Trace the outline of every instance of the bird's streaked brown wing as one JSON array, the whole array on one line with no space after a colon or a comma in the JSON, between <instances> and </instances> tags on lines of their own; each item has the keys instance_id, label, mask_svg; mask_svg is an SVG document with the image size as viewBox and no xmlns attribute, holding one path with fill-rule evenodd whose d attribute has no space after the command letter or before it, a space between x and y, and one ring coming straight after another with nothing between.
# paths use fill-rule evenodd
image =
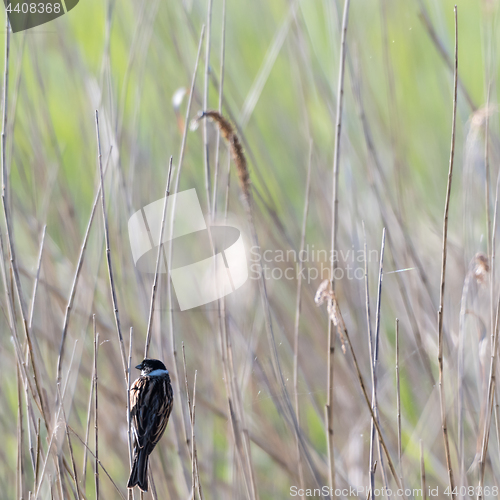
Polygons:
<instances>
[{"instance_id":1,"label":"bird's streaked brown wing","mask_svg":"<svg viewBox=\"0 0 500 500\"><path fill-rule=\"evenodd\" d=\"M168 379L155 377L141 376L133 383L130 393L131 415L137 443L140 448L147 447L152 450L159 440L165 430L172 409L173 399L172 389Z\"/></svg>"}]
</instances>

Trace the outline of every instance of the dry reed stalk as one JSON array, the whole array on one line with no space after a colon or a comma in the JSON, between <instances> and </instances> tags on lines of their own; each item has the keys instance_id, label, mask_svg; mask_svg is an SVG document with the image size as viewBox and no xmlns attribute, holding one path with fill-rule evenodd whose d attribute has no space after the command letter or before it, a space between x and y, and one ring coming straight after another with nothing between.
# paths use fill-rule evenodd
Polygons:
<instances>
[{"instance_id":1,"label":"dry reed stalk","mask_svg":"<svg viewBox=\"0 0 500 500\"><path fill-rule=\"evenodd\" d=\"M475 256L469 264L462 292L459 320L458 358L457 366L458 370L458 442L459 472L461 486L465 485L464 481L466 480L465 469L464 424L463 420L464 414L464 374L465 320L467 308L467 299L469 292L470 284L474 273L475 261Z\"/></svg>"},{"instance_id":2,"label":"dry reed stalk","mask_svg":"<svg viewBox=\"0 0 500 500\"><path fill-rule=\"evenodd\" d=\"M23 419L21 387L22 387L21 378L19 367L16 368L17 379L17 391L18 401L17 424L17 464L16 469L17 475L17 479L16 483L17 487L17 498L24 499L24 464L23 460L24 442L24 438Z\"/></svg>"},{"instance_id":3,"label":"dry reed stalk","mask_svg":"<svg viewBox=\"0 0 500 500\"><path fill-rule=\"evenodd\" d=\"M14 343L17 365L21 372L25 387L26 397L28 404L27 408L30 409L29 398L30 393L38 408L43 415L41 403L37 392L33 385L32 377L28 373L27 364L28 366L28 360L24 361L16 326L16 319L11 289L7 281L7 275L5 267L5 255L3 247L3 241L0 230L0 268L6 299L8 314L8 321ZM29 415L32 420L32 425L35 427L34 413L30 410ZM29 351L29 343L26 349L26 356L28 359Z\"/></svg>"},{"instance_id":4,"label":"dry reed stalk","mask_svg":"<svg viewBox=\"0 0 500 500\"><path fill-rule=\"evenodd\" d=\"M366 500L370 500L371 495L372 491L370 488L367 494L366 499ZM376 459L373 466L374 472L376 472L377 466L377 462Z\"/></svg>"},{"instance_id":5,"label":"dry reed stalk","mask_svg":"<svg viewBox=\"0 0 500 500\"><path fill-rule=\"evenodd\" d=\"M49 478L50 492L51 500L54 500L54 498L53 485L51 476L49 474Z\"/></svg>"},{"instance_id":6,"label":"dry reed stalk","mask_svg":"<svg viewBox=\"0 0 500 500\"><path fill-rule=\"evenodd\" d=\"M234 368L231 342L228 329L224 297L221 301L220 333L221 337L222 360L224 377L224 381L226 388L226 394L228 406L228 410L237 458L236 464L238 465L242 473L247 494L249 498L253 498L253 490L252 481L253 473L247 469L246 464L251 463L246 456L247 449L243 445L245 435L242 429L242 424L239 417L240 413L238 405L239 398L238 397L239 386L237 382Z\"/></svg>"},{"instance_id":7,"label":"dry reed stalk","mask_svg":"<svg viewBox=\"0 0 500 500\"><path fill-rule=\"evenodd\" d=\"M369 329L369 342L370 364L370 370L372 381L372 408L375 416L378 420L377 391L377 369L379 348L380 326L380 318L381 298L383 274L383 261L385 245L385 228L383 228L380 256L376 316L375 336L372 339L370 327ZM372 499L375 499L375 474L373 469L375 442L376 437L375 432L375 425L373 419L371 423L370 440L370 483L372 494ZM384 484L387 491L389 489L388 484L386 471L385 470L382 451L379 444L379 460L381 465ZM365 273L366 289L368 284L367 267ZM365 255L365 266L367 266L366 253ZM367 289L366 294L369 294Z\"/></svg>"},{"instance_id":8,"label":"dry reed stalk","mask_svg":"<svg viewBox=\"0 0 500 500\"><path fill-rule=\"evenodd\" d=\"M373 356L373 344L371 326L370 297L369 296L369 277L368 270L367 247L365 226L363 220L362 222L364 243L364 271L365 293L365 305L367 328L369 350L370 362L370 371L372 379L372 387L375 388L374 381ZM375 482L375 466L376 462L373 451L373 441L374 437L373 428L373 421L370 436L369 466L370 484L370 490L369 497L374 498Z\"/></svg>"},{"instance_id":9,"label":"dry reed stalk","mask_svg":"<svg viewBox=\"0 0 500 500\"><path fill-rule=\"evenodd\" d=\"M191 81L190 89L186 111L183 133L176 176L174 189L176 193L179 191L180 178L186 146L188 127L189 129L189 118L193 99L197 73L205 31L205 27L203 24L200 34L196 59ZM181 395L180 386L180 373L178 364L174 329L172 299L172 289L171 280L167 278L167 299L169 306L169 329L172 352L171 353L175 376L171 378L174 386L174 392ZM187 431L187 424L188 418L185 413L184 405L180 405L182 429L187 447L188 454L190 454L190 438ZM173 223L173 219L175 215L175 197L172 208L172 217L170 223L170 232L168 255L171 262L173 238L172 240ZM184 459L180 456L183 466L187 489L189 490L188 475L187 471L184 467ZM181 448L179 447L179 454L181 454ZM173 421L176 421L174 417Z\"/></svg>"},{"instance_id":10,"label":"dry reed stalk","mask_svg":"<svg viewBox=\"0 0 500 500\"><path fill-rule=\"evenodd\" d=\"M35 305L37 293L40 274L46 231L46 223L43 228L39 249L36 274L35 275L29 317L29 329L32 329ZM29 448L33 471L35 473L35 460L32 439L31 427L29 424L29 416L32 412L31 402L29 396L27 380L24 386L26 398L26 403L28 419L27 425ZM26 355L25 362L28 366L29 358L29 344L26 348Z\"/></svg>"},{"instance_id":11,"label":"dry reed stalk","mask_svg":"<svg viewBox=\"0 0 500 500\"><path fill-rule=\"evenodd\" d=\"M200 477L199 476L199 468L197 454L197 450L195 438L195 434L194 427L195 429L196 401L196 388L197 374L197 370L195 370L194 380L193 385L193 391L192 414L192 452L194 463L194 480L198 494L199 500L203 500Z\"/></svg>"},{"instance_id":12,"label":"dry reed stalk","mask_svg":"<svg viewBox=\"0 0 500 500\"><path fill-rule=\"evenodd\" d=\"M335 282L334 275L337 264L337 260L333 258L334 253L337 249L338 219L338 189L340 154L340 146L342 122L343 97L344 89L344 74L346 51L346 37L348 22L349 6L350 0L345 0L344 7L341 34L338 81L337 96L336 120L335 133L336 133L335 140L333 171L333 192L331 238L332 259L331 260L331 274L332 290L335 291Z\"/></svg>"},{"instance_id":13,"label":"dry reed stalk","mask_svg":"<svg viewBox=\"0 0 500 500\"><path fill-rule=\"evenodd\" d=\"M447 50L445 45L438 35L423 1L424 0L418 0L418 2L420 9L419 17L423 25L441 57L450 71L454 71L454 64ZM457 76L457 81L463 95L472 111L475 112L477 108L460 77Z\"/></svg>"},{"instance_id":14,"label":"dry reed stalk","mask_svg":"<svg viewBox=\"0 0 500 500\"><path fill-rule=\"evenodd\" d=\"M192 405L189 393L189 387L187 373L187 367L186 363L184 343L182 343L182 348L184 371L185 386L187 399L188 409L190 417L191 429L191 450L192 472L192 499L195 500L195 492L198 491L199 500L203 500L199 475L195 434L195 420L196 388L197 370L195 370Z\"/></svg>"},{"instance_id":15,"label":"dry reed stalk","mask_svg":"<svg viewBox=\"0 0 500 500\"><path fill-rule=\"evenodd\" d=\"M205 61L205 74L203 98L203 109L208 110L210 74L210 59L211 37L211 24L213 0L208 0L207 17L206 21L207 35ZM210 168L209 149L207 124L205 121L203 128L203 147L204 159L205 181L205 187L207 199L208 217L212 220L212 211L210 198L211 184Z\"/></svg>"},{"instance_id":16,"label":"dry reed stalk","mask_svg":"<svg viewBox=\"0 0 500 500\"><path fill-rule=\"evenodd\" d=\"M492 229L491 242L490 272L490 295L492 302L494 297L495 269L496 245L496 238L497 222L498 208L500 189L500 172L498 172L495 193L495 197ZM495 419L497 434L498 447L500 451L500 420L498 416L498 402L495 406ZM491 331L491 345L493 345L493 341L495 334L495 324L492 320ZM492 304L491 308L492 312L494 308ZM498 400L498 396L495 398Z\"/></svg>"},{"instance_id":17,"label":"dry reed stalk","mask_svg":"<svg viewBox=\"0 0 500 500\"><path fill-rule=\"evenodd\" d=\"M215 122L220 130L223 137L229 144L231 156L235 164L238 174L240 186L243 194L243 204L246 212L251 235L251 240L255 249L260 255L260 247L253 216L253 199L247 162L242 145L235 130L229 121L216 111L201 111L194 120L192 125L196 125L199 120L207 118ZM287 390L281 368L272 324L271 311L263 272L259 272L259 285L261 302L264 313L266 331L270 350L272 355L271 359L275 378L279 385L285 408L294 433L297 433L298 426L294 408ZM243 422L243 446L248 468L250 472L253 499L257 493L253 466L251 459L249 439ZM240 393L236 390L235 408L242 408ZM240 420L244 422L244 413L242 410L239 416ZM232 366L232 356L229 355L229 366ZM231 371L235 377L234 367ZM263 259L261 255L259 262Z\"/></svg>"},{"instance_id":18,"label":"dry reed stalk","mask_svg":"<svg viewBox=\"0 0 500 500\"><path fill-rule=\"evenodd\" d=\"M396 393L397 415L398 441L398 455L400 474L401 485L403 492L405 488L404 483L404 477L402 459L402 436L401 413L401 404L400 381L399 354L399 320L400 319L396 318L395 330L396 336Z\"/></svg>"},{"instance_id":19,"label":"dry reed stalk","mask_svg":"<svg viewBox=\"0 0 500 500\"><path fill-rule=\"evenodd\" d=\"M491 262L491 253L492 251L491 246L492 238L490 208L490 175L489 152L489 126L490 104L491 81L488 83L487 94L485 126L485 149L484 153L485 169L485 204L487 231L487 253L488 261ZM493 328L493 295L490 298L490 309L491 321L490 328Z\"/></svg>"},{"instance_id":20,"label":"dry reed stalk","mask_svg":"<svg viewBox=\"0 0 500 500\"><path fill-rule=\"evenodd\" d=\"M457 9L456 5L454 9L455 29L455 54L454 77L453 107L451 140L449 168L443 225L442 262L441 273L440 296L440 303L438 313L438 354L439 376L440 410L441 408L441 423L450 488L453 500L456 498L456 491L454 494L454 480L451 459L446 416L446 407L443 380L444 375L443 370L443 316L447 247L448 216L452 179L455 145L456 123L457 97L458 59L458 37L457 14Z\"/></svg>"},{"instance_id":21,"label":"dry reed stalk","mask_svg":"<svg viewBox=\"0 0 500 500\"><path fill-rule=\"evenodd\" d=\"M258 240L252 216L252 201L248 168L243 148L235 131L230 122L216 111L209 111L200 112L195 119L195 123L204 118L212 119L217 125L222 136L228 143L230 147L231 156L236 166L243 195L244 204L252 234L252 239L254 246L258 247ZM241 440L238 445L242 447L248 473L244 474L251 498L257 499L258 495L250 452L250 445L247 433L245 433L244 414L242 407L240 393L236 379L236 374L232 360L232 353L229 348L228 357L230 378L232 382L232 402L235 406L229 410L235 412L239 422L236 427L241 434ZM261 296L266 317L266 330L272 338L273 362L275 367L277 362L277 354L272 331L270 313L264 281L261 276L259 283L261 290Z\"/></svg>"},{"instance_id":22,"label":"dry reed stalk","mask_svg":"<svg viewBox=\"0 0 500 500\"><path fill-rule=\"evenodd\" d=\"M42 236L41 238L38 256L37 267L33 288L29 319L29 328L32 329L34 311L37 292L40 274L44 244L46 232L46 225L44 225L42 232Z\"/></svg>"},{"instance_id":23,"label":"dry reed stalk","mask_svg":"<svg viewBox=\"0 0 500 500\"><path fill-rule=\"evenodd\" d=\"M422 500L426 500L427 499L426 488L425 465L424 460L424 456L423 443L421 438L420 441L420 462L421 468L420 466L421 478L422 496Z\"/></svg>"},{"instance_id":24,"label":"dry reed stalk","mask_svg":"<svg viewBox=\"0 0 500 500\"><path fill-rule=\"evenodd\" d=\"M35 495L35 499L38 499L41 486L45 475L46 469L51 453L52 445L56 437L58 429L58 424L66 391L68 385L69 377L76 349L76 343L71 358L70 365L63 388L62 395L57 397L58 402L57 409L54 420L55 424L47 435L48 443L46 455L40 474L38 474L40 460L42 459L42 450L40 438L40 422L38 422L37 431L37 464L35 476L36 481L34 485ZM63 463L66 469L69 469L66 459L57 453L53 455L54 463L57 474L57 479L61 496L62 499L64 497L61 492L63 485L60 463ZM50 440L48 437L50 433Z\"/></svg>"},{"instance_id":25,"label":"dry reed stalk","mask_svg":"<svg viewBox=\"0 0 500 500\"><path fill-rule=\"evenodd\" d=\"M101 183L99 183L94 199L82 244L81 244L79 256L76 267L66 307L62 330L61 339L57 363L56 376L58 382L61 376L62 363L64 352L64 348L70 316L73 306L81 270L83 266L84 257L88 241L91 228L94 218L97 206L100 199L101 187ZM112 147L111 145L103 175L105 176L111 156Z\"/></svg>"},{"instance_id":26,"label":"dry reed stalk","mask_svg":"<svg viewBox=\"0 0 500 500\"><path fill-rule=\"evenodd\" d=\"M96 464L100 466L100 467L106 475L117 491L120 496L123 500L127 500L107 470L103 465L102 463L96 456L92 451L84 442L83 440L76 432L71 426L68 426L70 431L75 435L83 446L87 447L87 449L91 456L96 460Z\"/></svg>"},{"instance_id":27,"label":"dry reed stalk","mask_svg":"<svg viewBox=\"0 0 500 500\"><path fill-rule=\"evenodd\" d=\"M388 184L374 145L373 135L366 117L360 85L361 77L355 73L351 63L352 85L358 108L358 114L362 124L363 133L367 148L371 158L382 180L384 186ZM398 285L409 320L414 338L416 343L418 353L427 374L432 387L434 384L434 378L429 357L424 347L421 334L418 325L415 313L412 306L412 301L399 273L397 273L396 277ZM383 197L375 181L373 174L369 168L368 173L368 181L377 199L378 207L379 205L383 226L390 227L389 217L386 211ZM404 239L407 249L419 271L420 276L431 301L430 286L428 278L427 280L426 272L411 241L405 237ZM398 214L397 210L393 207L392 211L397 220L403 235L408 234ZM391 236L391 232L388 232L387 237L389 247L394 248L395 246ZM392 255L393 267L398 268L402 267L396 258L396 255ZM348 57L348 61L350 64L350 58ZM388 196L389 200L393 200Z\"/></svg>"},{"instance_id":28,"label":"dry reed stalk","mask_svg":"<svg viewBox=\"0 0 500 500\"><path fill-rule=\"evenodd\" d=\"M258 491L256 483L248 432L246 427L245 414L241 393L241 389L237 379L237 374L234 362L233 349L228 334L227 338L228 344L227 349L233 398L232 400L233 404L232 411L234 412L240 439L239 444L241 456L241 465L244 472L244 476L246 483L248 497L255 500L258 498Z\"/></svg>"},{"instance_id":29,"label":"dry reed stalk","mask_svg":"<svg viewBox=\"0 0 500 500\"><path fill-rule=\"evenodd\" d=\"M36 432L36 455L35 453L36 461L34 477L34 491L38 483L39 477L40 467L40 463L42 459L41 452L41 445L40 422L40 418L38 418Z\"/></svg>"},{"instance_id":30,"label":"dry reed stalk","mask_svg":"<svg viewBox=\"0 0 500 500\"><path fill-rule=\"evenodd\" d=\"M324 408L325 414L325 423L327 434L327 446L328 465L329 467L328 472L329 484L332 492L335 488L335 476L334 453L334 431L333 427L334 413L333 401L334 373L334 364L335 342L336 336L332 325L332 321L329 320L328 325L328 356L327 371L328 375L327 382L327 401Z\"/></svg>"},{"instance_id":31,"label":"dry reed stalk","mask_svg":"<svg viewBox=\"0 0 500 500\"><path fill-rule=\"evenodd\" d=\"M95 439L95 484L96 500L99 500L99 492L100 494L99 485L99 450L98 446L99 442L98 437L98 374L97 367L98 347L98 343L99 335L96 330L95 313L93 316L94 349L94 378L93 376L94 384L94 417ZM103 194L103 189L101 191ZM101 183L102 189L103 187Z\"/></svg>"},{"instance_id":32,"label":"dry reed stalk","mask_svg":"<svg viewBox=\"0 0 500 500\"><path fill-rule=\"evenodd\" d=\"M59 499L64 500L69 496L66 485L63 480L63 476L61 470L62 470L61 463L61 457L59 456L54 460L55 464L55 471L56 477L55 482L57 483Z\"/></svg>"},{"instance_id":33,"label":"dry reed stalk","mask_svg":"<svg viewBox=\"0 0 500 500\"><path fill-rule=\"evenodd\" d=\"M44 395L41 389L41 382L38 367L33 349L35 339L33 339L28 324L26 307L22 290L13 237L10 209L9 184L6 160L6 137L8 110L8 92L9 70L10 40L10 26L8 18L6 18L5 54L4 65L4 72L2 102L2 109L1 156L2 184L2 202L4 214L8 246L10 254L10 265L14 280L14 286L19 305L24 332L29 346L29 350L33 371L33 375L41 412L48 431L50 427ZM12 297L12 307L14 305Z\"/></svg>"},{"instance_id":34,"label":"dry reed stalk","mask_svg":"<svg viewBox=\"0 0 500 500\"><path fill-rule=\"evenodd\" d=\"M68 444L73 471L73 478L77 492L77 496L78 500L83 498L80 489L76 467L71 439L69 431L68 423L65 412L64 408L64 404L61 396L60 389L60 385L58 382L57 388L60 400L61 400L61 409L63 417L63 421Z\"/></svg>"},{"instance_id":35,"label":"dry reed stalk","mask_svg":"<svg viewBox=\"0 0 500 500\"><path fill-rule=\"evenodd\" d=\"M28 385L27 380L24 384L24 388L26 408L27 422L28 436L28 440L29 452L32 466L33 474L35 473L36 462L35 457L35 453L33 443L33 438L31 426L29 420L34 421L34 415L29 394Z\"/></svg>"},{"instance_id":36,"label":"dry reed stalk","mask_svg":"<svg viewBox=\"0 0 500 500\"><path fill-rule=\"evenodd\" d=\"M132 468L133 462L132 440L131 429L131 412L130 399L131 377L132 356L133 346L133 327L130 328L129 347L129 353L127 370L128 372L127 397L127 436L129 456L129 462L130 468ZM128 489L128 499L133 500L134 496L134 489Z\"/></svg>"},{"instance_id":37,"label":"dry reed stalk","mask_svg":"<svg viewBox=\"0 0 500 500\"><path fill-rule=\"evenodd\" d=\"M338 247L337 243L338 225L338 192L340 148L344 85L344 75L346 48L346 38L348 22L349 6L349 0L345 0L341 33L337 98L334 157L333 170L333 189L331 231L331 274L330 279L332 291L335 291L335 272L337 265L337 261L334 257ZM331 491L335 491L335 469L334 446L334 408L333 404L334 394L334 364L335 342L336 337L332 330L332 322L328 321L328 358L327 399L325 407L325 411L327 434L327 443L329 470L329 484Z\"/></svg>"},{"instance_id":38,"label":"dry reed stalk","mask_svg":"<svg viewBox=\"0 0 500 500\"><path fill-rule=\"evenodd\" d=\"M163 238L165 221L167 210L168 200L170 192L170 185L172 169L172 155L170 159L166 186L165 191L165 196L161 222L158 247L156 262L154 279L152 288L150 306L149 315L146 338L144 354L144 359L148 358L148 354L151 338L151 333L154 313L155 299L158 281L158 278L160 266L160 262L163 246ZM166 272L168 272L167 263L164 262Z\"/></svg>"},{"instance_id":39,"label":"dry reed stalk","mask_svg":"<svg viewBox=\"0 0 500 500\"><path fill-rule=\"evenodd\" d=\"M120 348L121 357L125 380L125 386L127 386L127 364L124 343L121 329L117 299L114 281L111 257L109 230L106 208L103 170L102 165L102 157L100 140L99 121L98 111L96 109L95 114L96 133L98 160L98 168L100 177L101 195L101 202L103 218L106 247L106 257L111 296L116 327Z\"/></svg>"},{"instance_id":40,"label":"dry reed stalk","mask_svg":"<svg viewBox=\"0 0 500 500\"><path fill-rule=\"evenodd\" d=\"M243 461L242 440L242 434L234 406L235 397L233 392L239 389L234 387L233 380L229 363L231 349L230 344L230 340L228 332L227 317L224 296L218 302L219 329L221 348L221 357L223 372L223 378L226 391L226 397L228 408L229 420L231 424L231 429L234 442L234 449L237 460L234 464L239 466L243 474L245 485L247 489L248 495L250 495L250 488L245 466ZM226 199L226 213L227 211L227 197ZM226 412L223 416L226 417Z\"/></svg>"},{"instance_id":41,"label":"dry reed stalk","mask_svg":"<svg viewBox=\"0 0 500 500\"><path fill-rule=\"evenodd\" d=\"M228 409L229 418L231 425L231 430L234 442L234 446L230 450L231 455L236 454L237 460L232 462L234 467L239 466L240 470L244 471L241 455L241 450L238 445L239 441L239 431L233 410L232 395L232 385L230 381L228 362L228 344L229 340L225 297L218 300L219 331L221 348L221 357L223 373L223 378L226 391L226 398ZM231 159L228 145L227 166L227 178L225 194L224 213L224 222L227 223L227 218L229 203L229 193L231 174ZM219 113L221 113L222 103L222 86L223 78L224 60L221 61L221 75L219 97ZM224 13L223 18L223 51L225 46L225 10L226 0L223 0L223 9ZM221 132L217 127L217 144L219 144Z\"/></svg>"},{"instance_id":42,"label":"dry reed stalk","mask_svg":"<svg viewBox=\"0 0 500 500\"><path fill-rule=\"evenodd\" d=\"M131 433L131 412L130 399L131 377L132 354L133 348L133 327L130 328L129 347L129 353L127 370L128 370L127 398L127 430L128 442L129 456L130 466L132 466L133 460L132 446Z\"/></svg>"},{"instance_id":43,"label":"dry reed stalk","mask_svg":"<svg viewBox=\"0 0 500 500\"><path fill-rule=\"evenodd\" d=\"M293 372L294 392L295 410L297 421L296 444L297 461L300 489L304 491L304 473L301 459L299 434L300 432L300 413L298 391L298 374L299 368L298 363L299 341L299 330L301 306L302 271L303 267L303 263L300 259L297 284L295 316L294 331L294 364ZM310 138L306 185L306 189L302 223L301 236L299 255L304 251L306 230L307 226L307 218L309 206L310 190L310 182L312 161L313 143ZM302 494L302 499L306 498Z\"/></svg>"},{"instance_id":44,"label":"dry reed stalk","mask_svg":"<svg viewBox=\"0 0 500 500\"><path fill-rule=\"evenodd\" d=\"M374 413L366 387L357 359L355 352L342 316L342 314L335 295L335 292L331 289L329 280L324 280L315 296L315 303L319 306L326 301L329 318L337 329L338 332L343 331L343 337L348 345L350 350L358 380L366 403L370 412L370 415L374 423L383 451L386 456L391 473L398 488L402 487L401 486L394 464L391 458L377 418Z\"/></svg>"},{"instance_id":45,"label":"dry reed stalk","mask_svg":"<svg viewBox=\"0 0 500 500\"><path fill-rule=\"evenodd\" d=\"M494 246L495 236L492 232L490 210L490 184L491 180L490 175L489 152L489 126L490 104L491 81L488 82L486 110L485 127L485 196L487 231L487 257L490 264L490 320L491 340L490 347L493 348L494 326L494 289L495 291L494 260L495 250ZM500 452L500 423L498 403L494 405L495 422L497 438L497 445ZM498 396L496 393L495 397L498 401Z\"/></svg>"},{"instance_id":46,"label":"dry reed stalk","mask_svg":"<svg viewBox=\"0 0 500 500\"><path fill-rule=\"evenodd\" d=\"M223 0L222 9L222 29L221 38L220 71L219 90L218 94L219 98L218 103L218 113L222 115L223 94L225 59L225 53L226 21L226 0ZM215 155L215 164L214 179L213 196L212 219L215 221L217 209L217 193L218 175L219 165L220 143L220 129L217 129L217 133ZM205 104L205 110L207 107Z\"/></svg>"},{"instance_id":47,"label":"dry reed stalk","mask_svg":"<svg viewBox=\"0 0 500 500\"><path fill-rule=\"evenodd\" d=\"M383 270L383 262L384 256L386 231L384 226L383 230L380 254L380 260L378 286L377 300L376 319L376 324L373 357L373 374L374 374L372 390L372 400L375 411L376 417L379 418L377 398L377 368L379 352L380 336L380 326L381 306L382 292ZM385 490L389 492L389 483L383 457L383 454L379 440L378 450ZM372 429L374 435L375 428Z\"/></svg>"},{"instance_id":48,"label":"dry reed stalk","mask_svg":"<svg viewBox=\"0 0 500 500\"><path fill-rule=\"evenodd\" d=\"M86 480L87 460L88 446L90 430L90 424L92 416L93 403L94 399L94 384L95 386L94 377L95 376L94 369L95 361L92 365L92 370L90 380L90 385L88 405L87 410L86 429L84 445L82 477L83 491L86 492ZM93 316L93 323L95 320L95 313Z\"/></svg>"},{"instance_id":49,"label":"dry reed stalk","mask_svg":"<svg viewBox=\"0 0 500 500\"><path fill-rule=\"evenodd\" d=\"M151 495L153 500L158 500L158 496L157 494L156 487L152 471L152 469L149 465L148 468L148 477L150 482L151 490Z\"/></svg>"},{"instance_id":50,"label":"dry reed stalk","mask_svg":"<svg viewBox=\"0 0 500 500\"><path fill-rule=\"evenodd\" d=\"M499 325L500 303L500 296L499 294L494 333L491 352L490 369L488 384L487 399L486 399L484 423L483 429L481 429L482 437L482 444L479 461L479 480L477 492L477 500L482 500L483 496L483 490L486 461L486 455L488 447L489 438L491 423L491 419L494 403L495 395L496 373L496 363L498 355L498 333ZM494 231L496 221L495 219L494 226Z\"/></svg>"},{"instance_id":51,"label":"dry reed stalk","mask_svg":"<svg viewBox=\"0 0 500 500\"><path fill-rule=\"evenodd\" d=\"M387 18L387 0L381 0L380 4L382 33L383 57L387 82L387 99L389 115L389 134L390 144L393 151L393 171L397 188L396 193L398 212L403 219L404 207L402 197L404 193L403 187L402 162L400 156L400 144L401 140L398 136L401 130L401 126L399 118L397 99L393 98L396 94L394 74L389 46L389 32Z\"/></svg>"}]
</instances>

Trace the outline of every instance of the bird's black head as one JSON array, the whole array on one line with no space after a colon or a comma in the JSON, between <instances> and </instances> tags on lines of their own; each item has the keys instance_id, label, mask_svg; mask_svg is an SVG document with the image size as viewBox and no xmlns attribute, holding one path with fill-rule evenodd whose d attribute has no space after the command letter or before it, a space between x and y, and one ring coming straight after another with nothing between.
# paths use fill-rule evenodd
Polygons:
<instances>
[{"instance_id":1,"label":"bird's black head","mask_svg":"<svg viewBox=\"0 0 500 500\"><path fill-rule=\"evenodd\" d=\"M138 365L134 368L141 370L141 375L147 375L157 370L168 371L165 366L164 363L159 360L146 358Z\"/></svg>"}]
</instances>

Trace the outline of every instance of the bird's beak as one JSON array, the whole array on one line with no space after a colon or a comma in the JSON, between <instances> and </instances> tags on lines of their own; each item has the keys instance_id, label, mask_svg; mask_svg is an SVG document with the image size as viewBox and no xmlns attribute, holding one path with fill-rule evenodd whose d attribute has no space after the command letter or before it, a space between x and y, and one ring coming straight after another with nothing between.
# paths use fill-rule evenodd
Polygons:
<instances>
[{"instance_id":1,"label":"bird's beak","mask_svg":"<svg viewBox=\"0 0 500 500\"><path fill-rule=\"evenodd\" d=\"M139 370L142 370L142 363L138 365L135 367L135 368Z\"/></svg>"}]
</instances>

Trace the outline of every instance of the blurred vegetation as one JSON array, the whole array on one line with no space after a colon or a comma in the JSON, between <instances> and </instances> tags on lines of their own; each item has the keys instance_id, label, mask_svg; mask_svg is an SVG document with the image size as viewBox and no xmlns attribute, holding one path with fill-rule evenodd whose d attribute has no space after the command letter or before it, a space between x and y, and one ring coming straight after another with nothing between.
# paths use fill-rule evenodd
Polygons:
<instances>
[{"instance_id":1,"label":"blurred vegetation","mask_svg":"<svg viewBox=\"0 0 500 500\"><path fill-rule=\"evenodd\" d=\"M207 39L210 43L208 108L218 109L223 29L225 25L223 112L236 126L247 156L254 199L254 214L261 250L299 250L310 143L312 147L310 200L304 244L316 250L330 250L332 175L343 3L337 0L227 2L223 24L223 0L144 1L82 0L74 10L51 23L11 35L6 150L10 212L24 300L30 308L43 226L47 225L32 327L35 360L48 410L49 429L41 418L39 473L49 453L39 498L78 498L63 417L57 406L56 369L65 312L85 231L99 182L94 112L99 109L112 261L126 353L130 326L134 328L132 366L142 360L153 276L135 271L126 224L131 214L164 195L169 157L177 177L183 129L203 106ZM379 252L383 226L387 233L382 292L377 394L381 429L399 473L395 364L395 319L399 317L403 470L405 486L420 489L420 438L423 442L427 484L444 491L448 484L437 389L437 338L442 230L452 123L454 17L452 1L352 0L350 5L340 153L339 249L363 252L363 221L368 249L378 256L368 262L372 332L375 328ZM227 328L233 357L235 394L240 394L239 423L251 446L243 455L235 440L221 355L224 350L217 302L181 313L174 295L169 303L165 275L161 275L150 354L168 365L177 390L172 419L150 462L158 499L187 499L191 492L191 460L184 427L190 435L181 344L185 346L190 389L197 370L195 431L201 484L205 499L289 498L291 485L299 485L295 426L287 405L298 390L304 483L309 489L329 484L324 409L327 393L328 314L313 301L322 277L314 273L321 263L306 261L299 328L298 387L293 384L293 356L297 279L268 279L267 289L285 394L274 371L258 284L254 279L226 298ZM451 196L444 317L445 345L444 376L453 469L457 485L477 486L491 348L498 288L494 273L474 277L476 252L483 252L491 263L486 214L493 225L500 149L498 111L498 1L458 1L459 77L455 165ZM99 459L125 498L129 470L126 395L107 270L101 205L97 205L69 322L62 368L62 388L79 483L86 498L95 498L94 459L89 452L83 479L85 441L93 363L92 317L95 313L100 340L98 359L99 415ZM0 402L0 498L35 498L29 435L36 455L36 423L41 415L19 372L8 316L8 296L2 283L0 325ZM334 425L336 487L369 486L370 417L349 352L344 356L337 341L335 354ZM340 279L336 284L337 299L371 394L364 279ZM179 190L194 188L207 215L202 127L188 132ZM225 211L229 148L222 140L216 157L217 130L208 123L211 187L218 157L216 207L220 218ZM496 486L500 475L500 438L494 417L487 456L485 485ZM231 166L228 207L250 234L235 171ZM210 34L205 32L189 118L185 116L201 30L212 2ZM3 216L1 226L8 293L16 298ZM100 469L101 498L121 497L104 472ZM27 351L18 302L14 299L17 333L25 356ZM296 269L299 263L274 260L269 269ZM459 420L461 379L464 387L463 421ZM94 422L90 418L89 449L94 451ZM381 488L383 464L377 463L376 484ZM487 120L489 179L484 158ZM181 102L172 101L181 88L187 90ZM459 363L461 341L465 351L463 369ZM464 453L459 445L460 430L464 435ZM257 491L250 491L251 470ZM32 379L33 364L25 364ZM338 263L345 270L350 258Z\"/></svg>"}]
</instances>

